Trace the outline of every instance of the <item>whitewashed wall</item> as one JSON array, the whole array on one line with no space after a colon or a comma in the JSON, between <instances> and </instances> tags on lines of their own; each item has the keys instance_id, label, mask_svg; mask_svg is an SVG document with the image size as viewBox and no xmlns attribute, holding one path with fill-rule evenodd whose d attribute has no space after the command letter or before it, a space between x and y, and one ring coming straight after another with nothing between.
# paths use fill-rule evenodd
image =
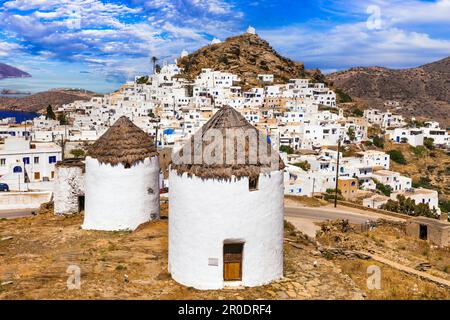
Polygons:
<instances>
[{"instance_id":1,"label":"whitewashed wall","mask_svg":"<svg viewBox=\"0 0 450 320\"><path fill-rule=\"evenodd\" d=\"M54 212L56 215L73 214L78 213L79 209L78 196L84 195L84 177L83 168L76 166L71 167L65 166L56 166L56 179L54 183Z\"/></svg>"},{"instance_id":2,"label":"whitewashed wall","mask_svg":"<svg viewBox=\"0 0 450 320\"><path fill-rule=\"evenodd\" d=\"M266 284L283 276L283 217L284 213L283 192L283 175L281 171L259 176L259 191L249 191L247 178L230 182L214 180L203 180L196 177L190 178L186 175L180 176L174 171L170 171L169 206L169 270L174 280L184 285L202 289L219 289L224 287L223 274L223 245L225 240L235 240L245 242L243 254L242 284L246 286L256 286ZM211 258L219 261L217 266L208 265Z\"/></svg>"},{"instance_id":3,"label":"whitewashed wall","mask_svg":"<svg viewBox=\"0 0 450 320\"><path fill-rule=\"evenodd\" d=\"M141 224L151 220L159 218L159 161L157 156L148 158L126 170L122 164L114 166L107 164L101 164L95 159L87 156L86 161L85 196L85 216L82 228L85 229L115 231L120 230L134 230Z\"/></svg>"}]
</instances>

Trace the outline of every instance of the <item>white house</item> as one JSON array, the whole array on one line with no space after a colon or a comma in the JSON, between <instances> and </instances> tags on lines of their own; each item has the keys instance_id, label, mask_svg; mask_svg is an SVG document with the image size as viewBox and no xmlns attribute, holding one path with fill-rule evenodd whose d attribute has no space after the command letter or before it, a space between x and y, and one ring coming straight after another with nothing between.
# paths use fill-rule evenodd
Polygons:
<instances>
[{"instance_id":1,"label":"white house","mask_svg":"<svg viewBox=\"0 0 450 320\"><path fill-rule=\"evenodd\" d=\"M30 138L16 137L8 137L3 144L0 145L0 182L8 184L10 190L52 190L53 186L52 182L55 177L55 166L57 161L61 160L61 156L62 152L61 147L52 142L46 143L31 142Z\"/></svg>"},{"instance_id":2,"label":"white house","mask_svg":"<svg viewBox=\"0 0 450 320\"><path fill-rule=\"evenodd\" d=\"M402 195L415 201L416 204L421 204L419 203L427 204L431 210L435 210L438 215L442 214L439 206L438 191L428 189L420 188L417 189L411 189L394 193L391 194L391 199L396 200L398 195Z\"/></svg>"},{"instance_id":3,"label":"white house","mask_svg":"<svg viewBox=\"0 0 450 320\"><path fill-rule=\"evenodd\" d=\"M422 130L421 129L407 128L396 128L391 130L387 130L387 134L390 140L394 141L398 143L407 143L411 145L412 146L422 146L423 144L424 138L424 134Z\"/></svg>"},{"instance_id":4,"label":"white house","mask_svg":"<svg viewBox=\"0 0 450 320\"><path fill-rule=\"evenodd\" d=\"M408 190L412 188L412 179L407 177L401 176L400 173L387 170L378 170L372 174L372 178L373 178L382 183L391 187L393 192Z\"/></svg>"}]
</instances>

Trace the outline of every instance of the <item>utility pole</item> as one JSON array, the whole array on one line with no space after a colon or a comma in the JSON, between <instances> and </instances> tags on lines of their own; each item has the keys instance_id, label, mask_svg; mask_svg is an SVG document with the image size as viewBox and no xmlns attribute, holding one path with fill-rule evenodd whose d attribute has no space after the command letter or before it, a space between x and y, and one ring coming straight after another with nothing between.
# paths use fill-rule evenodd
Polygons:
<instances>
[{"instance_id":1,"label":"utility pole","mask_svg":"<svg viewBox=\"0 0 450 320\"><path fill-rule=\"evenodd\" d=\"M312 197L314 197L315 189L315 179L316 179L314 176L313 180L312 193Z\"/></svg>"},{"instance_id":2,"label":"utility pole","mask_svg":"<svg viewBox=\"0 0 450 320\"><path fill-rule=\"evenodd\" d=\"M338 142L338 149L337 160L336 175L335 192L334 207L337 208L338 187L339 172L340 152L341 141L341 137L339 137Z\"/></svg>"}]
</instances>

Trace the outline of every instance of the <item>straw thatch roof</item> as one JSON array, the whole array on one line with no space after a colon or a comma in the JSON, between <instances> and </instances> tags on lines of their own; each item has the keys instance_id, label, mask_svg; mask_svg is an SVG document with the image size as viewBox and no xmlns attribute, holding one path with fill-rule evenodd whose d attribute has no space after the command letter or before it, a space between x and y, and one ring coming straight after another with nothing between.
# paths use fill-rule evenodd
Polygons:
<instances>
[{"instance_id":1,"label":"straw thatch roof","mask_svg":"<svg viewBox=\"0 0 450 320\"><path fill-rule=\"evenodd\" d=\"M190 176L195 176L208 179L229 179L233 176L238 178L245 177L257 177L263 172L270 172L284 169L285 165L276 151L274 151L268 142L267 137L261 133L244 118L241 114L231 107L223 106L191 139L189 144L193 147L186 149L186 144L176 155L182 159L181 163L173 160L171 168L177 171L178 174L186 173ZM216 140L210 137L213 130L216 132L221 132L222 146L222 154L218 156L219 161L215 161L213 165L204 160L208 152L215 157L217 151L210 151L214 148L206 148ZM243 154L244 158L238 161L238 154ZM248 138L251 135L256 138ZM188 153L184 156L187 149ZM200 154L200 162L198 158Z\"/></svg>"},{"instance_id":2,"label":"straw thatch roof","mask_svg":"<svg viewBox=\"0 0 450 320\"><path fill-rule=\"evenodd\" d=\"M134 124L126 117L122 116L117 120L115 124L108 129L88 150L87 156L97 159L101 163L105 163L114 166L120 163L126 166L131 166L138 162L140 162L147 158L152 157L157 155L157 149L151 137Z\"/></svg>"}]
</instances>

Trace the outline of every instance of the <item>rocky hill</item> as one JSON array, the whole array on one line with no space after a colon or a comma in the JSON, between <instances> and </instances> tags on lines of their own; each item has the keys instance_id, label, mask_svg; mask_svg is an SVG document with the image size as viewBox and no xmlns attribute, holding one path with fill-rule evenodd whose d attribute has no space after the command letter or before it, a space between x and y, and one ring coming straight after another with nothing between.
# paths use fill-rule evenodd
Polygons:
<instances>
[{"instance_id":1,"label":"rocky hill","mask_svg":"<svg viewBox=\"0 0 450 320\"><path fill-rule=\"evenodd\" d=\"M418 118L430 118L441 122L442 125L450 126L450 56L448 58L422 66L415 68L394 70L380 67L354 68L344 71L331 74L326 77L330 80L336 88L341 89L354 98L358 98L367 103L368 106L375 107L383 109L394 108L383 105L389 101L398 101L400 104L396 111L406 116L414 116Z\"/></svg>"},{"instance_id":2,"label":"rocky hill","mask_svg":"<svg viewBox=\"0 0 450 320\"><path fill-rule=\"evenodd\" d=\"M88 100L96 94L88 91L69 89L55 89L49 91L41 92L31 95L23 97L0 97L0 109L24 111L36 112L45 109L49 104L55 107L78 100Z\"/></svg>"},{"instance_id":3,"label":"rocky hill","mask_svg":"<svg viewBox=\"0 0 450 320\"><path fill-rule=\"evenodd\" d=\"M31 77L31 75L30 74L19 69L3 63L0 63L0 79L7 78L16 78L27 77Z\"/></svg>"},{"instance_id":4,"label":"rocky hill","mask_svg":"<svg viewBox=\"0 0 450 320\"><path fill-rule=\"evenodd\" d=\"M239 75L242 81L241 85L245 88L252 86L260 86L264 84L256 78L258 74L273 74L275 77L275 83L284 83L293 78L302 78L307 77L312 78L318 81L325 79L319 70L305 70L303 63L293 61L282 56L273 49L268 42L256 35L247 33L237 36L231 37L220 43L206 46L189 55L178 60L178 65L184 69L184 76L190 79L194 79L200 72L202 68L210 68L221 71L230 72Z\"/></svg>"}]
</instances>

